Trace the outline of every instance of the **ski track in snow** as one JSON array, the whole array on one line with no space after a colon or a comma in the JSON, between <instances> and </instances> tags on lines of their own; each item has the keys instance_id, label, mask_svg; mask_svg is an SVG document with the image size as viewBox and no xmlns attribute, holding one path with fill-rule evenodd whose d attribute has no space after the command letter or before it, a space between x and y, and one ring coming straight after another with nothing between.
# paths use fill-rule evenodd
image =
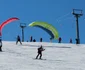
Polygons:
<instances>
[{"instance_id":1,"label":"ski track in snow","mask_svg":"<svg viewBox=\"0 0 85 70\"><path fill-rule=\"evenodd\" d=\"M17 46L15 43L16 42L9 42L3 41L3 46L2 48L3 52L0 52L0 70L85 70L85 46L84 44L80 45L70 44L66 44L50 43L43 42L41 43L37 42L35 43L31 42L23 43L23 45L18 44ZM33 60L33 58L35 58L37 54L37 48L41 45L43 45L45 49L44 53L43 51L43 56L42 58L47 60Z\"/></svg>"}]
</instances>

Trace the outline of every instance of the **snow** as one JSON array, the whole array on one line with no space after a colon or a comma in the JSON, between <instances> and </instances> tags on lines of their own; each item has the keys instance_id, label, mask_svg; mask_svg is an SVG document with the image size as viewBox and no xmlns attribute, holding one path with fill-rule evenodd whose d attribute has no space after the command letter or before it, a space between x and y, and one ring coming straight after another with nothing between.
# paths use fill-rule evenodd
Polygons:
<instances>
[{"instance_id":1,"label":"snow","mask_svg":"<svg viewBox=\"0 0 85 70\"><path fill-rule=\"evenodd\" d=\"M83 44L78 45L74 44L70 44L62 43L61 44L57 43L41 42L23 42L22 46L21 44L20 46L19 42L17 46L15 42L7 41L3 41L3 46L2 48L3 52L0 52L0 70L85 70L85 45ZM35 60L34 58L36 57L37 53L37 49L41 44L45 49L45 51L43 51L43 56L42 58L47 60Z\"/></svg>"}]
</instances>

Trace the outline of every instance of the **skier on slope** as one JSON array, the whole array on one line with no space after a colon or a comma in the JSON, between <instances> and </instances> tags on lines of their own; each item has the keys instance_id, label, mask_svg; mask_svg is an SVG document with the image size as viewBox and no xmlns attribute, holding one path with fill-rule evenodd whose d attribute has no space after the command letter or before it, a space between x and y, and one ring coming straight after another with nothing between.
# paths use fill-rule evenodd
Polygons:
<instances>
[{"instance_id":1,"label":"skier on slope","mask_svg":"<svg viewBox=\"0 0 85 70\"><path fill-rule=\"evenodd\" d=\"M19 41L22 46L21 40L19 34L17 37L16 45Z\"/></svg>"},{"instance_id":2,"label":"skier on slope","mask_svg":"<svg viewBox=\"0 0 85 70\"><path fill-rule=\"evenodd\" d=\"M44 49L43 48L41 44L41 47L38 48L38 55L36 56L36 60L40 54L39 60L40 58L41 60L42 55L42 51L46 50Z\"/></svg>"}]
</instances>

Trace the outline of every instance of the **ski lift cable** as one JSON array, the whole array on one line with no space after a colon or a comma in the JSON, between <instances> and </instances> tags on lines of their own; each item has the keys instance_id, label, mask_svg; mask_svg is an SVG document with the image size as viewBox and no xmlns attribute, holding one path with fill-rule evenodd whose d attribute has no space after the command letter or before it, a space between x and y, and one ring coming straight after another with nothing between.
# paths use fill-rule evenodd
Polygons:
<instances>
[{"instance_id":1,"label":"ski lift cable","mask_svg":"<svg viewBox=\"0 0 85 70\"><path fill-rule=\"evenodd\" d=\"M56 19L56 21L60 21L59 20L64 18L70 15L72 13L68 13Z\"/></svg>"},{"instance_id":2,"label":"ski lift cable","mask_svg":"<svg viewBox=\"0 0 85 70\"><path fill-rule=\"evenodd\" d=\"M74 17L73 16L69 16L71 17L68 17L64 19L58 20L57 23L59 23L63 21L70 20Z\"/></svg>"},{"instance_id":3,"label":"ski lift cable","mask_svg":"<svg viewBox=\"0 0 85 70\"><path fill-rule=\"evenodd\" d=\"M69 17L68 17L64 19L56 21L59 23L62 21L69 20L73 18L73 16Z\"/></svg>"}]
</instances>

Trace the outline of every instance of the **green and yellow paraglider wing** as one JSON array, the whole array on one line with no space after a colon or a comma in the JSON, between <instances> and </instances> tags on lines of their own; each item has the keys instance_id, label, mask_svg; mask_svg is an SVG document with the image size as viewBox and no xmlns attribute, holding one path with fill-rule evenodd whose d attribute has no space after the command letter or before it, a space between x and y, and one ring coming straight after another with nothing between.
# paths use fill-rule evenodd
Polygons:
<instances>
[{"instance_id":1,"label":"green and yellow paraglider wing","mask_svg":"<svg viewBox=\"0 0 85 70\"><path fill-rule=\"evenodd\" d=\"M52 25L45 22L33 22L30 24L28 25L32 27L37 27L41 28L47 32L51 37L53 39L57 39L58 37L58 32L55 27L52 26Z\"/></svg>"}]
</instances>

